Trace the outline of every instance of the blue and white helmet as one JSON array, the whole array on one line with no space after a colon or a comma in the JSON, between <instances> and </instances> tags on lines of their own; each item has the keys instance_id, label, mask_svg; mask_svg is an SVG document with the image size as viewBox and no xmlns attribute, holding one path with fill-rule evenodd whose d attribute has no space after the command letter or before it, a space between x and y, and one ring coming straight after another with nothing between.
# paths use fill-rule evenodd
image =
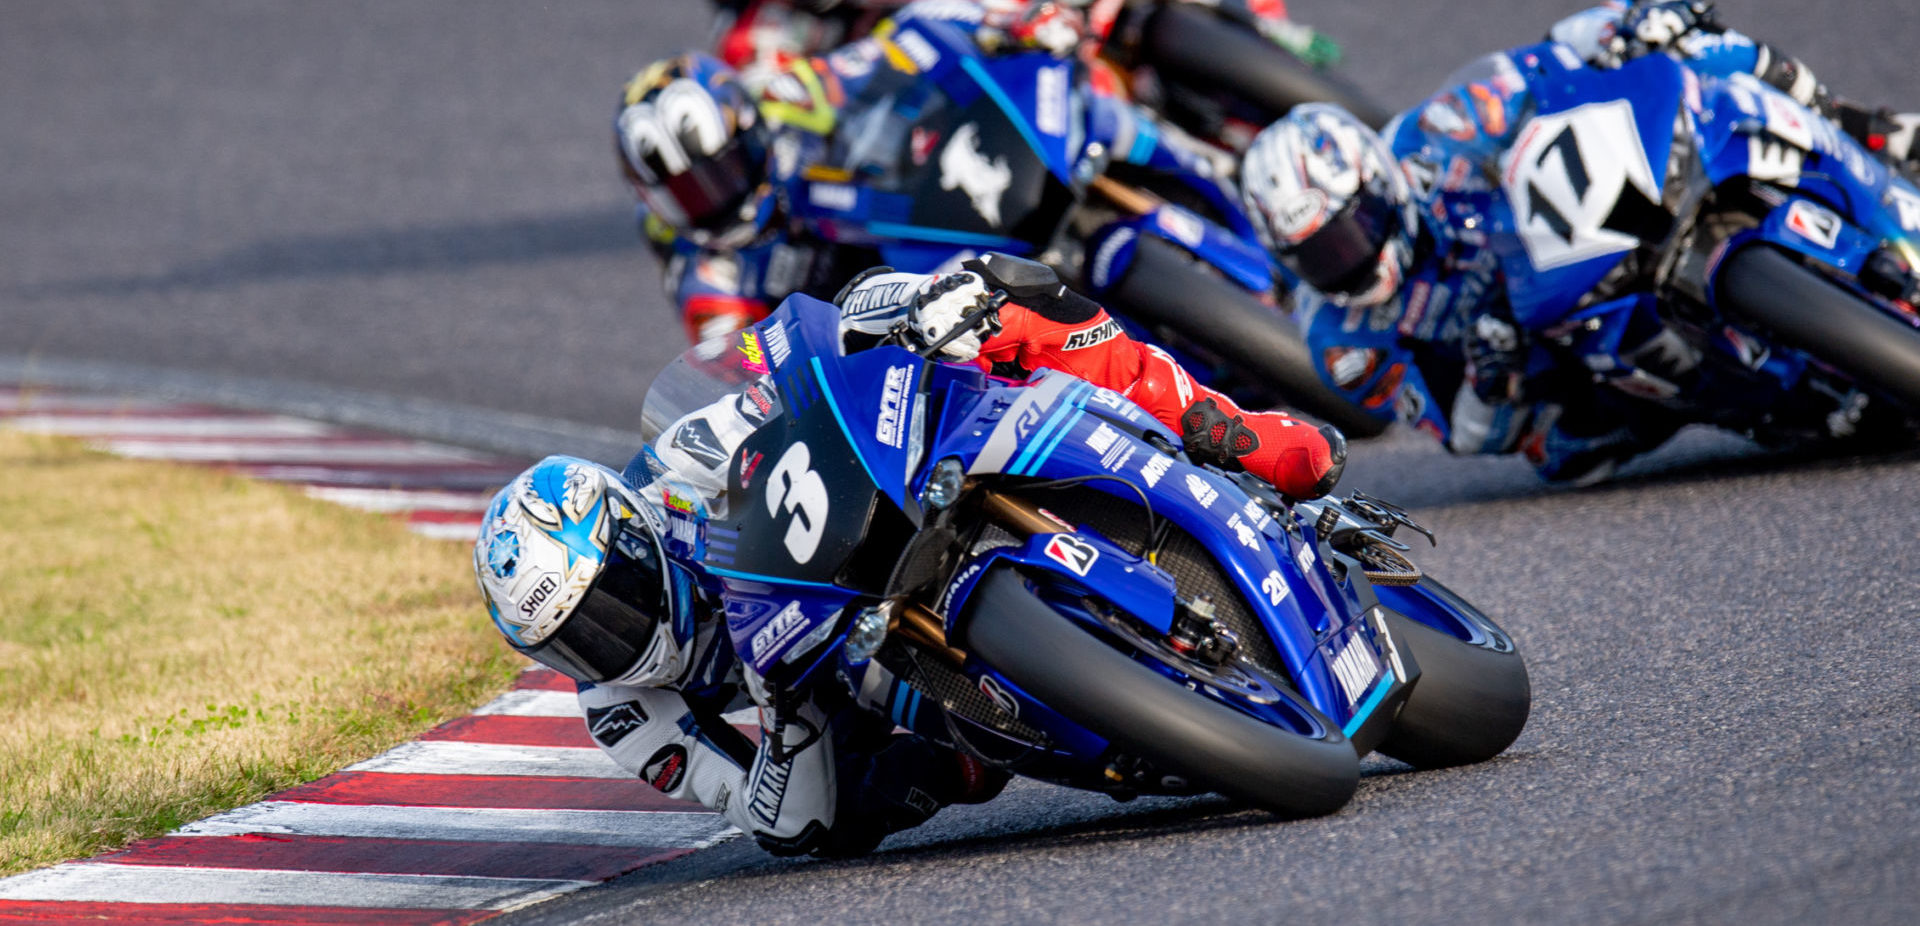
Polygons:
<instances>
[{"instance_id":1,"label":"blue and white helmet","mask_svg":"<svg viewBox=\"0 0 1920 926\"><path fill-rule=\"evenodd\" d=\"M1418 217L1399 163L1381 136L1348 111L1328 103L1300 104L1256 136L1240 163L1243 202L1266 244L1282 264L1337 305L1380 305L1397 294L1412 259Z\"/></svg>"},{"instance_id":2,"label":"blue and white helmet","mask_svg":"<svg viewBox=\"0 0 1920 926\"><path fill-rule=\"evenodd\" d=\"M677 619L690 602L677 600L670 566L661 543L661 515L608 468L579 458L552 455L527 470L493 498L474 549L474 569L493 622L514 649L580 682L656 685L675 681L687 667L694 640L690 621Z\"/></svg>"}]
</instances>

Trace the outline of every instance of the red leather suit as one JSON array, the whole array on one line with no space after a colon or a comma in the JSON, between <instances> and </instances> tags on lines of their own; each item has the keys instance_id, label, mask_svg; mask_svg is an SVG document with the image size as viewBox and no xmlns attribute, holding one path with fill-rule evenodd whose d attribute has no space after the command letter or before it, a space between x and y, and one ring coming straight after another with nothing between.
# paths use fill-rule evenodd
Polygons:
<instances>
[{"instance_id":1,"label":"red leather suit","mask_svg":"<svg viewBox=\"0 0 1920 926\"><path fill-rule=\"evenodd\" d=\"M1332 487L1321 485L1336 466L1330 442L1315 426L1280 412L1246 412L1225 395L1192 380L1185 370L1161 349L1131 339L1100 305L1065 288L1059 298L1025 299L1026 306L1009 303L1000 310L1002 329L983 343L977 363L991 372L1019 375L1047 368L1068 372L1094 384L1120 392L1184 438L1189 453L1227 468L1242 468L1266 480L1287 495L1303 498L1317 497Z\"/></svg>"}]
</instances>

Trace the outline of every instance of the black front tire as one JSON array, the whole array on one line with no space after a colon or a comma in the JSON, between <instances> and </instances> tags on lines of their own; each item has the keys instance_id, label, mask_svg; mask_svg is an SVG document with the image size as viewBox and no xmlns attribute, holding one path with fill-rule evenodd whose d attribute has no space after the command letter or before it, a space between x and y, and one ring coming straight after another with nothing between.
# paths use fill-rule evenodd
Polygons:
<instances>
[{"instance_id":1,"label":"black front tire","mask_svg":"<svg viewBox=\"0 0 1920 926\"><path fill-rule=\"evenodd\" d=\"M1389 610L1385 618L1395 644L1411 652L1421 672L1387 739L1378 747L1378 751L1420 769L1442 768L1483 762L1503 752L1521 734L1531 710L1530 680L1520 652L1473 644ZM1472 609L1472 605L1428 576L1419 582L1453 607ZM1476 608L1473 613L1491 624Z\"/></svg>"},{"instance_id":2,"label":"black front tire","mask_svg":"<svg viewBox=\"0 0 1920 926\"><path fill-rule=\"evenodd\" d=\"M1748 246L1727 257L1718 275L1717 294L1728 315L1757 323L1789 346L1801 349L1832 367L1858 379L1869 390L1893 399L1911 414L1920 414L1920 330L1834 283L1782 251L1766 246Z\"/></svg>"},{"instance_id":3,"label":"black front tire","mask_svg":"<svg viewBox=\"0 0 1920 926\"><path fill-rule=\"evenodd\" d=\"M1342 77L1312 67L1247 26L1229 20L1198 4L1168 3L1157 6L1142 32L1144 57L1158 69L1193 86L1220 89L1265 111L1269 121L1285 115L1293 106L1308 102L1326 102L1339 105L1378 130L1394 115Z\"/></svg>"},{"instance_id":4,"label":"black front tire","mask_svg":"<svg viewBox=\"0 0 1920 926\"><path fill-rule=\"evenodd\" d=\"M1021 575L1004 566L990 570L970 599L964 635L968 649L1028 693L1132 755L1143 757L1220 793L1245 800L1290 819L1332 814L1349 801L1358 786L1358 757L1335 723L1320 716L1327 735L1315 740L1264 723L1188 689L1092 635L1034 596Z\"/></svg>"}]
</instances>

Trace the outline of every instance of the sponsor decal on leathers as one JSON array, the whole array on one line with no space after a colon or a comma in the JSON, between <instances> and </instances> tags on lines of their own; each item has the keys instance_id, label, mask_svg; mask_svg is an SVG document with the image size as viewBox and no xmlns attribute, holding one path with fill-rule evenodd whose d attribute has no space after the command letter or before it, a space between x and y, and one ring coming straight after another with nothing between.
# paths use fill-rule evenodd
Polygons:
<instances>
[{"instance_id":1,"label":"sponsor decal on leathers","mask_svg":"<svg viewBox=\"0 0 1920 926\"><path fill-rule=\"evenodd\" d=\"M680 744L670 744L658 750L643 767L641 777L662 793L669 793L677 789L683 780L688 762L688 751Z\"/></svg>"},{"instance_id":2,"label":"sponsor decal on leathers","mask_svg":"<svg viewBox=\"0 0 1920 926\"><path fill-rule=\"evenodd\" d=\"M591 736L603 746L611 748L632 732L648 723L648 718L637 702L630 701L602 708L589 708L586 713L586 720Z\"/></svg>"},{"instance_id":3,"label":"sponsor decal on leathers","mask_svg":"<svg viewBox=\"0 0 1920 926\"><path fill-rule=\"evenodd\" d=\"M1062 347L1063 351L1073 351L1093 347L1119 337L1123 332L1115 320L1109 318L1095 325L1069 333Z\"/></svg>"}]
</instances>

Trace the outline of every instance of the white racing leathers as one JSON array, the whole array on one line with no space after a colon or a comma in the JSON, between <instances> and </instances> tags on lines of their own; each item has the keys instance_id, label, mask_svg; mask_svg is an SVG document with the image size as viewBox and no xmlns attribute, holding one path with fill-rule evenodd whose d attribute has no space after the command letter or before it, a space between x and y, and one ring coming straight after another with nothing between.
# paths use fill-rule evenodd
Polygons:
<instances>
[{"instance_id":1,"label":"white racing leathers","mask_svg":"<svg viewBox=\"0 0 1920 926\"><path fill-rule=\"evenodd\" d=\"M774 721L768 695L747 679L724 635L716 607L708 603L684 677L660 687L605 685L583 687L578 695L591 736L616 764L669 796L711 807L774 854L858 855L872 850L887 834L919 824L950 802L989 800L1005 783L1007 775L912 734L895 734L886 718L855 705L849 695L828 684L787 714L774 749L775 733L763 728L758 743L722 719L726 711L756 705L764 728ZM649 449L661 469L654 476L701 495L712 515L724 499L728 462L740 443L765 421L766 410L742 392L691 411L664 429ZM864 281L841 318L842 335L851 350L872 343L908 316L914 299L938 278L923 275L886 274Z\"/></svg>"},{"instance_id":2,"label":"white racing leathers","mask_svg":"<svg viewBox=\"0 0 1920 926\"><path fill-rule=\"evenodd\" d=\"M669 797L694 802L719 812L734 826L768 844L806 851L834 824L837 792L832 736L812 735L826 727L824 713L811 704L800 709L801 722L788 724L785 738L789 746L779 761L704 705L675 689L591 685L578 693L590 734L603 751L624 770L644 780Z\"/></svg>"},{"instance_id":3,"label":"white racing leathers","mask_svg":"<svg viewBox=\"0 0 1920 926\"><path fill-rule=\"evenodd\" d=\"M762 729L760 746L721 719L719 698L691 696L677 689L602 685L586 687L578 694L592 738L619 766L669 796L711 807L773 854L859 855L870 851L888 834L923 822L949 803L989 799L1005 784L1005 775L984 769L916 735L892 733L890 723L847 703L831 709L814 700L800 705L782 728L783 750L772 750L773 733Z\"/></svg>"},{"instance_id":4,"label":"white racing leathers","mask_svg":"<svg viewBox=\"0 0 1920 926\"><path fill-rule=\"evenodd\" d=\"M993 772L917 735L893 733L891 721L855 705L849 697L827 685L814 698L789 708L780 732L781 749L771 749L775 734L762 728L758 742L725 720L726 712L754 707L764 725L774 718L765 693L746 684L716 615L701 622L690 670L677 682L667 686L587 685L578 692L589 735L618 766L669 796L712 808L774 855L856 856L871 851L888 834L923 822L949 803L990 799L1006 781L1004 773Z\"/></svg>"}]
</instances>

